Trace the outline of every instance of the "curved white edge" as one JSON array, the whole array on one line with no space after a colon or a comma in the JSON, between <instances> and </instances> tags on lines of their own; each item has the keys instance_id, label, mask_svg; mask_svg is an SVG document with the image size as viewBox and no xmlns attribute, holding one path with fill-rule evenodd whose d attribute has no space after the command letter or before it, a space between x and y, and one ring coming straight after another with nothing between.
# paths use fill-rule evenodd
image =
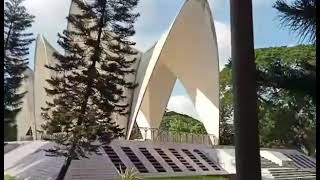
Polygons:
<instances>
[{"instance_id":1,"label":"curved white edge","mask_svg":"<svg viewBox=\"0 0 320 180\"><path fill-rule=\"evenodd\" d=\"M168 37L173 26L175 22L176 21L173 21L166 32L160 37L159 41L148 50L144 53L144 55L148 53L148 51L152 51L152 54L150 58L144 61L141 60L138 67L138 73L136 77L136 82L138 85L134 91L133 94L133 100L131 105L131 109L126 132L126 138L129 139L131 134L132 129L137 117L139 108L140 108L145 91L153 71L155 67L167 38ZM184 3L184 4L175 18L176 19L186 3Z\"/></svg>"},{"instance_id":2,"label":"curved white edge","mask_svg":"<svg viewBox=\"0 0 320 180\"><path fill-rule=\"evenodd\" d=\"M160 56L161 50L165 42L166 37L167 39L168 34L165 34L159 41L156 45L153 52L152 57L151 57L146 70L145 75L142 79L144 79L142 81L138 79L137 82L138 82L138 86L136 90L134 90L138 92L137 96L136 94L137 100L132 102L132 110L130 115L129 120L127 131L127 139L129 139L134 123L135 120L143 98L148 82L151 76L153 70L157 62L158 57ZM141 84L141 86L139 82L143 82Z\"/></svg>"},{"instance_id":3,"label":"curved white edge","mask_svg":"<svg viewBox=\"0 0 320 180\"><path fill-rule=\"evenodd\" d=\"M41 115L42 112L41 107L46 107L46 101L50 101L52 98L47 95L44 88L48 85L46 81L46 80L51 78L52 74L49 69L46 68L45 65L51 65L55 63L53 55L54 52L57 52L48 42L42 35L38 35L36 42L35 60L34 67L34 110L35 126L36 130L41 130L41 126L44 122L44 121ZM40 137L36 136L36 140ZM37 133L38 135L38 132L34 132Z\"/></svg>"},{"instance_id":4,"label":"curved white edge","mask_svg":"<svg viewBox=\"0 0 320 180\"><path fill-rule=\"evenodd\" d=\"M148 84L148 86L145 92L144 97L140 106L139 112L136 120L138 127L143 127L152 128L159 127L166 107L176 80L176 75L170 71L170 69L164 64L161 63L156 66L154 70L151 78ZM142 126L140 121L145 121L147 119L148 123ZM143 113L145 120L144 120L139 117L139 113Z\"/></svg>"},{"instance_id":5,"label":"curved white edge","mask_svg":"<svg viewBox=\"0 0 320 180\"><path fill-rule=\"evenodd\" d=\"M166 32L162 35L157 43L147 51L152 50L152 54L150 59L148 61L144 62L140 62L138 69L140 71L142 71L143 75L142 77L137 77L136 80L137 84L138 82L138 87L134 90L134 94L133 101L131 107L131 112L128 121L128 125L126 133L126 138L129 139L131 134L132 129L137 117L138 111L141 105L142 99L146 90L147 86L155 66L160 55L167 38L169 36L170 32L176 21L173 21ZM180 12L176 15L175 19L178 17L183 8L187 2L186 1L180 10ZM148 65L141 65L141 63L145 63ZM145 68L140 66L146 66L145 70L143 69Z\"/></svg>"}]
</instances>

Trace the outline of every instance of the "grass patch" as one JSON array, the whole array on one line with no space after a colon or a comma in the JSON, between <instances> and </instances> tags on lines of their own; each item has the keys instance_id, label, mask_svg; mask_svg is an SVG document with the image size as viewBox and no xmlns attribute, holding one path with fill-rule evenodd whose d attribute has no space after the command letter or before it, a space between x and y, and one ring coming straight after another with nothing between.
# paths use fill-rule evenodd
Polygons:
<instances>
[{"instance_id":1,"label":"grass patch","mask_svg":"<svg viewBox=\"0 0 320 180\"><path fill-rule=\"evenodd\" d=\"M4 180L16 180L16 178L12 176L8 175L4 175Z\"/></svg>"}]
</instances>

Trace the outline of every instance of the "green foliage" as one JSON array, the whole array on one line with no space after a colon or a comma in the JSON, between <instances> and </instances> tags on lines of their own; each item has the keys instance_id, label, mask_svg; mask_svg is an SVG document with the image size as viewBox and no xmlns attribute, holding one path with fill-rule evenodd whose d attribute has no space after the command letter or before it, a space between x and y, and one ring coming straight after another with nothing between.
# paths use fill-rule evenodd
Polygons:
<instances>
[{"instance_id":1,"label":"green foliage","mask_svg":"<svg viewBox=\"0 0 320 180\"><path fill-rule=\"evenodd\" d=\"M81 0L73 0L80 10L78 14L70 14L67 18L72 27L59 35L58 44L66 50L66 55L55 53L58 63L46 67L56 74L46 81L51 85L45 90L49 95L54 97L53 102L47 102L47 107L42 108L45 121L43 128L48 135L60 132L60 138L56 138L55 142L65 147L67 149L56 149L52 151L64 156L75 158L79 156L86 157L86 151L95 151L97 146L92 144L98 139L102 143L108 143L113 139L123 135L122 129L113 121L113 114L126 115L129 113L127 109L128 105L121 102L125 97L123 93L125 88L133 88L134 84L125 80L123 76L133 73L132 65L135 61L135 58L129 58L137 53L130 47L136 43L127 40L134 34L133 24L138 15L130 11L137 5L138 0L126 1L119 1L115 0L107 1L96 0L89 3L85 3Z\"/></svg>"},{"instance_id":2,"label":"green foliage","mask_svg":"<svg viewBox=\"0 0 320 180\"><path fill-rule=\"evenodd\" d=\"M172 111L166 111L164 115L160 125L160 129L162 130L174 132L180 132L198 134L207 134L207 133L204 126L202 122L187 115L182 114ZM220 131L219 144L224 145L229 145L233 144L233 129L232 124L226 121L230 121L232 117L231 115L232 111L232 102L230 97L226 98L221 98L223 102L219 105L223 104L226 106L220 106ZM224 101L225 99L229 100L225 103Z\"/></svg>"},{"instance_id":3,"label":"green foliage","mask_svg":"<svg viewBox=\"0 0 320 180\"><path fill-rule=\"evenodd\" d=\"M312 99L315 104L316 96L316 65L315 46L311 45L300 45L292 47L284 47L264 48L256 50L256 58L258 79L258 83L261 87L266 88L280 88L285 89L291 92L304 94L312 98Z\"/></svg>"},{"instance_id":4,"label":"green foliage","mask_svg":"<svg viewBox=\"0 0 320 180\"><path fill-rule=\"evenodd\" d=\"M315 113L316 105L311 92L310 94L310 86L306 86L309 82L298 80L307 74L311 74L304 64L315 64L315 47L312 45L299 45L292 47L277 47L256 49L256 64L260 77L257 78L258 92L257 90L259 114L258 113L259 124L260 144L264 147L291 147L301 149L305 148L310 155L314 154L315 144L315 119L316 115ZM230 64L220 72L220 89L221 93L220 98L220 109L221 121L224 122L231 118L233 113L232 104L232 87L231 76L232 72Z\"/></svg>"},{"instance_id":5,"label":"green foliage","mask_svg":"<svg viewBox=\"0 0 320 180\"><path fill-rule=\"evenodd\" d=\"M125 90L134 88L135 84L128 81L125 77L135 72L132 66L136 59L135 56L137 53L132 47L135 43L129 40L135 33L133 25L139 14L132 11L137 6L138 0L123 1L113 0L95 0L91 1L73 0L79 11L75 14L70 14L67 18L71 28L64 31L63 34L58 34L59 39L58 44L65 50L65 54L54 53L57 63L46 66L54 75L47 81L50 87L46 89L47 94L53 97L53 102L47 102L47 106L42 108L43 112L42 115L45 120L43 127L44 132L48 135L53 135L60 134L52 140L59 145L53 148L48 150L51 154L66 157L66 161L59 174L57 179L63 179L68 167L73 159L77 159L81 157L88 157L88 154L97 152L97 148L102 145L110 143L112 140L123 135L123 129L114 121L117 116L126 116L129 112L128 104L122 102L126 97L124 93Z\"/></svg>"},{"instance_id":6,"label":"green foliage","mask_svg":"<svg viewBox=\"0 0 320 180\"><path fill-rule=\"evenodd\" d=\"M310 99L301 94L293 94L286 91L280 90L277 94L271 97L269 102L260 102L260 135L261 133L260 141L263 146L272 147L283 146L301 148L303 145L311 155L314 151L315 145L315 107Z\"/></svg>"},{"instance_id":7,"label":"green foliage","mask_svg":"<svg viewBox=\"0 0 320 180\"><path fill-rule=\"evenodd\" d=\"M121 175L120 176L119 180L142 180L142 178L137 176L137 175L139 172L133 168L130 169L128 168L123 172L121 168L120 167L121 171L119 173L119 171L117 172Z\"/></svg>"},{"instance_id":8,"label":"green foliage","mask_svg":"<svg viewBox=\"0 0 320 180\"><path fill-rule=\"evenodd\" d=\"M234 143L234 137L233 126L230 121L232 121L233 117L233 101L232 86L231 81L232 73L230 68L224 68L220 73L220 106L219 111L220 115L219 134L219 144L224 145L233 145Z\"/></svg>"},{"instance_id":9,"label":"green foliage","mask_svg":"<svg viewBox=\"0 0 320 180\"><path fill-rule=\"evenodd\" d=\"M23 73L27 68L28 60L26 57L29 53L29 49L28 47L34 39L30 37L34 34L30 33L25 33L26 29L30 28L33 22L34 16L27 13L26 8L22 4L24 0L9 0L5 2L4 15L4 123L10 126L14 126L16 114L21 110L22 99L26 92L22 92L18 89L21 85L22 81L25 77ZM4 134L6 139L7 134Z\"/></svg>"},{"instance_id":10,"label":"green foliage","mask_svg":"<svg viewBox=\"0 0 320 180\"><path fill-rule=\"evenodd\" d=\"M299 45L295 46L289 47L284 46L280 47L262 48L257 49L255 50L256 60L255 60L259 67L261 68L265 67L269 67L276 62L281 61L282 64L288 66L301 65L305 63L312 63L317 60L316 59L316 47L313 45Z\"/></svg>"},{"instance_id":11,"label":"green foliage","mask_svg":"<svg viewBox=\"0 0 320 180\"><path fill-rule=\"evenodd\" d=\"M203 125L200 121L193 118L187 115L177 113L173 111L168 111L170 112L165 112L165 113L162 120L160 125L160 129L168 131L183 132L197 134L206 134L206 131Z\"/></svg>"},{"instance_id":12,"label":"green foliage","mask_svg":"<svg viewBox=\"0 0 320 180\"><path fill-rule=\"evenodd\" d=\"M290 4L284 0L277 0L274 5L273 7L278 10L279 14L279 17L282 25L289 28L291 31L297 33L299 37L303 40L304 40L307 36L309 41L315 43L316 39L316 0L296 0L294 1Z\"/></svg>"}]
</instances>

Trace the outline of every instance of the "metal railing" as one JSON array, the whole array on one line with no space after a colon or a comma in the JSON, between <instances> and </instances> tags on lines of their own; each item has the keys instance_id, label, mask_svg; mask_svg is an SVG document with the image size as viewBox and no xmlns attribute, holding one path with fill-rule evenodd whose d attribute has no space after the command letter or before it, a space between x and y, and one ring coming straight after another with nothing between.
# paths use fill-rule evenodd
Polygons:
<instances>
[{"instance_id":1,"label":"metal railing","mask_svg":"<svg viewBox=\"0 0 320 180\"><path fill-rule=\"evenodd\" d=\"M140 127L139 129L141 133L142 138L140 140L148 141L146 140L148 140L156 142L168 142L172 143L189 144L197 144L216 145L217 143L217 139L214 135L210 134L199 134L184 132L175 131L171 131L154 128L148 128Z\"/></svg>"},{"instance_id":2,"label":"metal railing","mask_svg":"<svg viewBox=\"0 0 320 180\"><path fill-rule=\"evenodd\" d=\"M210 134L199 134L186 132L172 131L165 130L156 128L146 128L142 127L135 129L135 132L140 134L132 139L137 140L143 141L164 142L170 143L187 144L198 144L213 145L217 145L218 143L217 139L214 135ZM42 140L51 140L61 137L59 138L63 137L63 133L57 133L53 135L43 134L40 136Z\"/></svg>"}]
</instances>

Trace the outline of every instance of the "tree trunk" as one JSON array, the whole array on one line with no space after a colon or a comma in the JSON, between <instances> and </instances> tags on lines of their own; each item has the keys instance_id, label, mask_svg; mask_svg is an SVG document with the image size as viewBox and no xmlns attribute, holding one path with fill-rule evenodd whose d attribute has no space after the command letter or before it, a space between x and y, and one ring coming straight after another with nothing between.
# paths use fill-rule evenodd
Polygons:
<instances>
[{"instance_id":1,"label":"tree trunk","mask_svg":"<svg viewBox=\"0 0 320 180\"><path fill-rule=\"evenodd\" d=\"M57 180L64 180L65 176L70 165L72 160L72 157L67 157L67 158L64 163L56 179Z\"/></svg>"},{"instance_id":2,"label":"tree trunk","mask_svg":"<svg viewBox=\"0 0 320 180\"><path fill-rule=\"evenodd\" d=\"M101 41L102 30L103 26L104 19L103 15L105 11L105 8L106 4L104 4L102 11L102 15L99 22L100 28L99 26L97 41L96 47L95 51L92 57L92 62L91 66L89 67L88 71L91 71L95 70L96 63L97 61L96 57L94 58L93 58L98 52ZM80 113L81 115L85 115L88 102L90 95L91 95L90 91L93 83L93 79L94 78L90 77L90 73L89 72L88 83L86 88L84 100L81 106L81 110ZM78 121L77 124L77 125L81 125L83 120L83 117L81 116Z\"/></svg>"},{"instance_id":3,"label":"tree trunk","mask_svg":"<svg viewBox=\"0 0 320 180\"><path fill-rule=\"evenodd\" d=\"M63 180L71 163L72 159L73 158L69 156L66 160L60 171L58 176L57 176L56 180ZM92 85L93 81L92 77L91 79L89 79L89 80L85 95L83 105L82 103L81 110L82 110L81 113L83 115L85 114L86 110L87 103L90 95L90 89ZM98 36L97 41L98 39L97 46L101 45L100 44L102 30L103 16L102 16L100 20L101 27L100 28L98 34ZM91 69L95 68L96 62L98 60L94 59L93 60L92 65L88 68ZM83 122L83 120L81 116L76 124L81 125ZM75 143L71 149L72 154L74 149L75 147ZM105 11L105 7L104 5L103 12Z\"/></svg>"},{"instance_id":4,"label":"tree trunk","mask_svg":"<svg viewBox=\"0 0 320 180\"><path fill-rule=\"evenodd\" d=\"M10 37L13 24L14 23L11 23L9 29L6 40L5 39L5 43L4 50L6 50L7 49L9 38Z\"/></svg>"},{"instance_id":5,"label":"tree trunk","mask_svg":"<svg viewBox=\"0 0 320 180\"><path fill-rule=\"evenodd\" d=\"M76 143L74 141L71 149L69 154L70 154L67 158L59 173L59 174L56 179L57 180L63 180L71 163L75 147L76 147ZM94 79L89 77L88 83L85 94L84 101L81 106L81 115L82 115L86 115L85 114L86 110L86 108L90 94L90 89L92 85ZM97 47L96 49L98 50L100 45L101 39L102 30L104 18L103 15L102 15L100 19L100 27L98 32L97 43ZM92 63L90 67L89 66L89 71L95 68L95 67L97 60L98 59L92 59ZM82 116L80 116L79 121L78 119L77 125L82 125L83 121L83 120ZM105 6L104 4L102 12L105 12ZM97 53L96 51L95 53Z\"/></svg>"},{"instance_id":6,"label":"tree trunk","mask_svg":"<svg viewBox=\"0 0 320 180\"><path fill-rule=\"evenodd\" d=\"M232 70L234 102L234 116L235 138L236 175L237 180L261 180L261 172L258 129L257 104L257 97L255 73L256 71L254 59L253 23L252 18L252 0L230 0L230 14L231 30Z\"/></svg>"}]
</instances>

